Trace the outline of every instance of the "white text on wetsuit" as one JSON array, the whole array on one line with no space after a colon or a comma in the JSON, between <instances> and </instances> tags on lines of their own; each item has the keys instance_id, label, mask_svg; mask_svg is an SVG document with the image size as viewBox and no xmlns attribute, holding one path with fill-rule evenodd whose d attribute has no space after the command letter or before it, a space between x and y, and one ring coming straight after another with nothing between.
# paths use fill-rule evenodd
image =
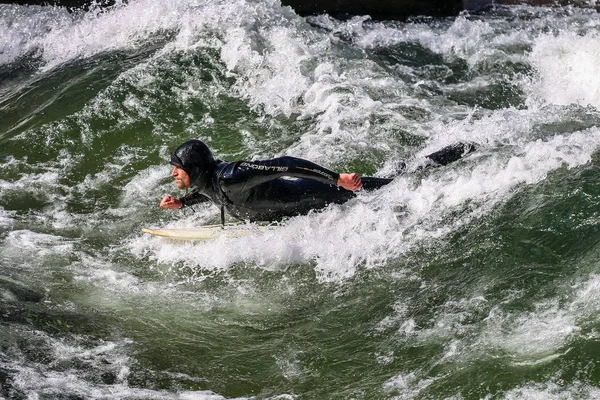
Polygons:
<instances>
[{"instance_id":1,"label":"white text on wetsuit","mask_svg":"<svg viewBox=\"0 0 600 400\"><path fill-rule=\"evenodd\" d=\"M301 169L318 174L323 176L329 180L334 180L334 178L329 174L324 171L316 169L300 168Z\"/></svg>"},{"instance_id":2,"label":"white text on wetsuit","mask_svg":"<svg viewBox=\"0 0 600 400\"><path fill-rule=\"evenodd\" d=\"M284 166L269 166L254 164L247 162L243 162L239 165L242 167L248 167L257 170L274 171L279 172L283 172L288 171L289 168Z\"/></svg>"}]
</instances>

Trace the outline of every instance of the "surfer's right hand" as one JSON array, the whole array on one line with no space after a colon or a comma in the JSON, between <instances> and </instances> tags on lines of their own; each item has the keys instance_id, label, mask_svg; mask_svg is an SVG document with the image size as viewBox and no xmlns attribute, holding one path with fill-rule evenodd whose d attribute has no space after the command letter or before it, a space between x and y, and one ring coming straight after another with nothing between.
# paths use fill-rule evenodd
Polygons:
<instances>
[{"instance_id":1,"label":"surfer's right hand","mask_svg":"<svg viewBox=\"0 0 600 400\"><path fill-rule=\"evenodd\" d=\"M164 209L178 209L182 207L183 206L182 202L178 199L174 197L167 195L161 200L160 207Z\"/></svg>"},{"instance_id":2,"label":"surfer's right hand","mask_svg":"<svg viewBox=\"0 0 600 400\"><path fill-rule=\"evenodd\" d=\"M350 174L344 173L340 173L337 185L344 188L348 190L355 191L362 187L362 183L360 177L355 173Z\"/></svg>"}]
</instances>

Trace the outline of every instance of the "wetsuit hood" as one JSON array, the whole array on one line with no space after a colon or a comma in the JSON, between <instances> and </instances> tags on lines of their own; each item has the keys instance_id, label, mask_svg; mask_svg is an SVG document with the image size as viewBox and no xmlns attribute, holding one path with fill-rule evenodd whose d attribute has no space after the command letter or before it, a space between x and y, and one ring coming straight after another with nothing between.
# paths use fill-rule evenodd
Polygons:
<instances>
[{"instance_id":1,"label":"wetsuit hood","mask_svg":"<svg viewBox=\"0 0 600 400\"><path fill-rule=\"evenodd\" d=\"M202 141L193 139L186 142L179 146L171 156L170 164L182 168L189 176L192 187L202 189L206 188L209 184L211 175L216 166L216 162L210 150Z\"/></svg>"}]
</instances>

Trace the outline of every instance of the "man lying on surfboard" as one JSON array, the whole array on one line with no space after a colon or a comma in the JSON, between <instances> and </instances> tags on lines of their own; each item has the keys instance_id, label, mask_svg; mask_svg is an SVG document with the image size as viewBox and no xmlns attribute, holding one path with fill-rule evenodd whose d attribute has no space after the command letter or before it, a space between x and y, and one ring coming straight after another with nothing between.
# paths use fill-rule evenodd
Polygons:
<instances>
[{"instance_id":1,"label":"man lying on surfboard","mask_svg":"<svg viewBox=\"0 0 600 400\"><path fill-rule=\"evenodd\" d=\"M179 199L168 195L161 200L160 207L167 209L177 209L207 201L211 201L221 208L221 217L223 222L225 211L242 220L259 221L275 221L283 218L306 214L310 211L323 208L331 203L342 204L355 196L354 191L362 189L369 191L377 189L393 181L389 178L360 177L355 173L337 173L306 160L293 157L281 157L268 160L227 162L215 159L209 148L201 140L190 140L179 146L172 155L170 162L174 167L172 174L178 189L192 189L189 193ZM474 150L474 145L460 143L445 148L426 157L435 165L445 165Z\"/></svg>"}]
</instances>

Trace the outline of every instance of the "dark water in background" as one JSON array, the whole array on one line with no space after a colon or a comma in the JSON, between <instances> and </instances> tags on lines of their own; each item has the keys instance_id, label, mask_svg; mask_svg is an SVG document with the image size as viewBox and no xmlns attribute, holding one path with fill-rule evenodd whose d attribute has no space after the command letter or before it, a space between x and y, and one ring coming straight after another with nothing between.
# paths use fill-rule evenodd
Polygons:
<instances>
[{"instance_id":1,"label":"dark water in background","mask_svg":"<svg viewBox=\"0 0 600 400\"><path fill-rule=\"evenodd\" d=\"M103 12L69 14L61 9L0 5L0 397L12 399L216 399L227 398L316 399L538 399L600 398L600 261L600 169L600 111L600 17L590 10L516 7L500 8L488 15L378 24L361 17L342 22L323 16L304 20L275 1L174 1L140 0ZM176 193L167 163L169 152L192 136L206 140L222 159L263 158L284 154L307 158L337 170L388 176L403 159L414 172L427 154L456 141L476 142L479 151L448 167L401 176L386 188L316 214L294 219L277 231L245 238L197 243L176 243L141 235L141 226L194 226L218 221L218 210L208 205L187 213L161 211L157 205L164 193Z\"/></svg>"}]
</instances>

